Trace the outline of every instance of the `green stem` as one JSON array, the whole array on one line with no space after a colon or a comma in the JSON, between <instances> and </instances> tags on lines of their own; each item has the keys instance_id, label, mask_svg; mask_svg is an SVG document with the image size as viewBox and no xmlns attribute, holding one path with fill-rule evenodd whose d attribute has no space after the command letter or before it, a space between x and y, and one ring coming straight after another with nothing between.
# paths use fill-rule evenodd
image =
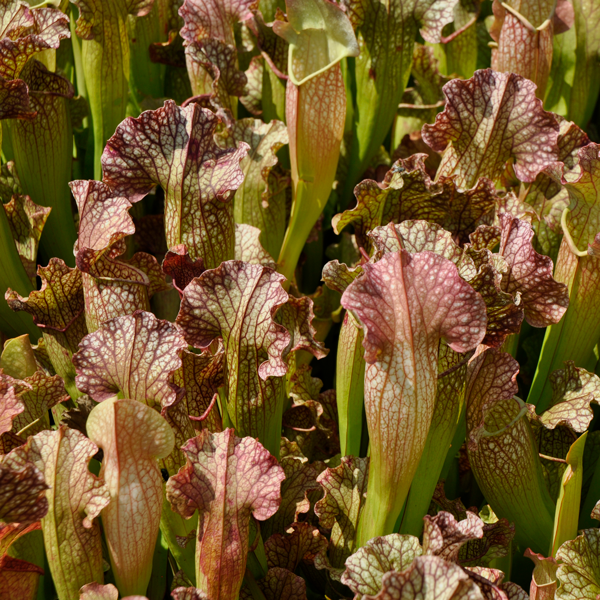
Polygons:
<instances>
[{"instance_id":1,"label":"green stem","mask_svg":"<svg viewBox=\"0 0 600 600\"><path fill-rule=\"evenodd\" d=\"M576 537L578 530L578 522L581 500L581 491L583 476L583 457L587 431L571 445L566 460L568 465L563 477L555 513L553 535L549 555L555 557L559 548L563 543Z\"/></svg>"},{"instance_id":2,"label":"green stem","mask_svg":"<svg viewBox=\"0 0 600 600\"><path fill-rule=\"evenodd\" d=\"M252 596L253 600L266 600L265 596L258 586L254 577L248 568L246 571L245 579L244 577L245 584Z\"/></svg>"},{"instance_id":3,"label":"green stem","mask_svg":"<svg viewBox=\"0 0 600 600\"><path fill-rule=\"evenodd\" d=\"M438 369L439 373L435 401L435 406L424 449L412 482L406 505L404 517L400 532L410 534L419 537L423 530L423 517L426 515L438 481L443 471L448 453L454 455L458 449L451 447L460 423L466 428L466 417L464 408L466 385L466 361L464 356L451 350L443 341L439 347Z\"/></svg>"},{"instance_id":4,"label":"green stem","mask_svg":"<svg viewBox=\"0 0 600 600\"><path fill-rule=\"evenodd\" d=\"M146 593L148 600L163 600L167 587L167 576L168 554L169 550L167 542L159 530L153 560L152 575Z\"/></svg>"},{"instance_id":5,"label":"green stem","mask_svg":"<svg viewBox=\"0 0 600 600\"><path fill-rule=\"evenodd\" d=\"M573 5L575 17L574 27L576 38L575 52L576 56L575 71L570 97L570 104L568 118L584 129L592 117L600 89L600 80L598 66L598 53L599 47L597 30L598 24L597 3L586 0L573 0Z\"/></svg>"},{"instance_id":6,"label":"green stem","mask_svg":"<svg viewBox=\"0 0 600 600\"><path fill-rule=\"evenodd\" d=\"M466 438L466 411L463 411L450 446L445 458L444 464L439 478L446 480L450 471L451 467L460 449Z\"/></svg>"},{"instance_id":7,"label":"green stem","mask_svg":"<svg viewBox=\"0 0 600 600\"><path fill-rule=\"evenodd\" d=\"M504 352L506 352L515 358L516 358L519 342L520 335L518 333L512 334L507 337L501 349Z\"/></svg>"},{"instance_id":8,"label":"green stem","mask_svg":"<svg viewBox=\"0 0 600 600\"><path fill-rule=\"evenodd\" d=\"M585 529L599 526L597 521L591 518L591 513L597 502L600 501L600 459L596 463L595 468L585 499L582 504L579 521L578 529Z\"/></svg>"},{"instance_id":9,"label":"green stem","mask_svg":"<svg viewBox=\"0 0 600 600\"><path fill-rule=\"evenodd\" d=\"M555 271L555 280L567 284L569 291L569 306L561 321L547 328L537 368L527 402L536 406L539 415L549 407L552 400L552 389L549 377L553 371L563 368L565 360L572 360L579 367L593 372L598 358L595 353L597 343L600 338L600 312L597 305L600 300L600 259L592 256L575 256L569 248L567 242L563 239Z\"/></svg>"},{"instance_id":10,"label":"green stem","mask_svg":"<svg viewBox=\"0 0 600 600\"><path fill-rule=\"evenodd\" d=\"M133 35L130 39L130 63L131 67L130 86L132 98L138 108L145 97L157 98L164 97L164 82L166 70L166 65L152 62L150 59L149 48L152 42L165 42L167 38L165 28L161 26L159 19L159 11L158 2L155 1L151 11L147 16L135 18L133 29Z\"/></svg>"},{"instance_id":11,"label":"green stem","mask_svg":"<svg viewBox=\"0 0 600 600\"><path fill-rule=\"evenodd\" d=\"M535 406L539 415L550 406L551 396L551 386L549 377L556 364L558 363L557 357L559 349L559 343L563 336L564 322L567 316L566 314L560 322L547 328L532 384L527 398L527 402Z\"/></svg>"},{"instance_id":12,"label":"green stem","mask_svg":"<svg viewBox=\"0 0 600 600\"><path fill-rule=\"evenodd\" d=\"M160 530L165 541L178 566L185 574L194 586L196 584L195 565L195 559L196 541L195 536L188 537L191 532L196 530L198 521L197 512L189 520L185 520L180 516L172 511L169 503L164 495L163 500L163 508L161 516ZM178 537L183 538L187 538L187 543L183 549L177 541Z\"/></svg>"},{"instance_id":13,"label":"green stem","mask_svg":"<svg viewBox=\"0 0 600 600\"><path fill-rule=\"evenodd\" d=\"M314 220L305 218L316 211L311 207L316 202L312 192L314 187L312 182L299 181L297 187L290 218L278 260L279 272L286 277L288 287L294 281L296 267L306 241L320 213L318 212Z\"/></svg>"},{"instance_id":14,"label":"green stem","mask_svg":"<svg viewBox=\"0 0 600 600\"><path fill-rule=\"evenodd\" d=\"M275 119L285 122L285 82L279 78L265 61L263 73L262 98L262 106L263 110L262 119L267 123Z\"/></svg>"},{"instance_id":15,"label":"green stem","mask_svg":"<svg viewBox=\"0 0 600 600\"><path fill-rule=\"evenodd\" d=\"M364 387L364 375L365 371L364 350L362 346L363 330L357 324L352 314L346 313L344 318L339 337L336 367L336 399L337 400L341 456L360 456L363 425Z\"/></svg>"},{"instance_id":16,"label":"green stem","mask_svg":"<svg viewBox=\"0 0 600 600\"><path fill-rule=\"evenodd\" d=\"M453 458L458 450L454 436L458 431L460 438L464 439L466 427L466 419L464 410L459 422L455 421L448 427L436 427L433 423L428 435L426 446L413 480L405 508L400 533L413 535L417 537L421 537L423 530L423 517L427 514L436 486L445 467L448 456ZM448 450L448 440L452 438L452 444ZM453 415L448 415L450 421L457 418Z\"/></svg>"},{"instance_id":17,"label":"green stem","mask_svg":"<svg viewBox=\"0 0 600 600\"><path fill-rule=\"evenodd\" d=\"M460 477L458 459L453 452L451 457L450 452L447 456L447 461L444 467L443 473L444 485L444 492L447 498L456 498L460 496L462 492L460 481Z\"/></svg>"},{"instance_id":18,"label":"green stem","mask_svg":"<svg viewBox=\"0 0 600 600\"><path fill-rule=\"evenodd\" d=\"M82 56L82 42L75 32L76 26L75 22L79 14L76 6L71 4L70 22L70 26L75 74L75 83L77 94L87 99L88 96L85 81L84 70Z\"/></svg>"},{"instance_id":19,"label":"green stem","mask_svg":"<svg viewBox=\"0 0 600 600\"><path fill-rule=\"evenodd\" d=\"M265 434L263 445L278 461L280 456L282 421L284 406L287 400L286 385L284 384L279 387L279 396L276 401L276 408L274 413L269 419Z\"/></svg>"},{"instance_id":20,"label":"green stem","mask_svg":"<svg viewBox=\"0 0 600 600\"><path fill-rule=\"evenodd\" d=\"M313 293L320 284L322 272L323 244L323 231L318 231L318 239L309 243L305 244L303 251L305 255L306 260L302 267L301 282L301 292L307 294Z\"/></svg>"},{"instance_id":21,"label":"green stem","mask_svg":"<svg viewBox=\"0 0 600 600\"><path fill-rule=\"evenodd\" d=\"M508 548L508 551L506 556L495 558L490 562L490 567L501 570L505 575L505 581L512 581L511 577L513 558L513 544L511 543Z\"/></svg>"},{"instance_id":22,"label":"green stem","mask_svg":"<svg viewBox=\"0 0 600 600\"><path fill-rule=\"evenodd\" d=\"M258 524L253 518L251 518L250 525L250 534L249 538L250 542L250 547L255 546L248 554L247 563L247 570L254 578L261 579L266 575L268 568L267 560L262 537Z\"/></svg>"},{"instance_id":23,"label":"green stem","mask_svg":"<svg viewBox=\"0 0 600 600\"><path fill-rule=\"evenodd\" d=\"M408 490L405 481L394 494L380 486L373 486L366 492L369 500L365 505L362 515L361 515L357 532L357 546L363 546L366 542L374 537L396 532L396 526L404 508L405 500L408 494Z\"/></svg>"},{"instance_id":24,"label":"green stem","mask_svg":"<svg viewBox=\"0 0 600 600\"><path fill-rule=\"evenodd\" d=\"M218 398L220 414L222 415L222 421L223 429L234 427L229 414L227 406L227 394L224 387L218 388Z\"/></svg>"},{"instance_id":25,"label":"green stem","mask_svg":"<svg viewBox=\"0 0 600 600\"><path fill-rule=\"evenodd\" d=\"M416 22L410 11L402 11L402 3L389 3L387 10L375 11L367 11L364 24L359 28L358 33L363 39L360 55L354 59L354 76L356 95L356 104L354 112L354 133L350 154L347 175L341 198L341 211L346 208L353 197L354 188L372 159L384 141L394 121L400 101L411 72L414 43L414 39L417 32ZM397 36L402 31L403 44L399 46Z\"/></svg>"}]
</instances>

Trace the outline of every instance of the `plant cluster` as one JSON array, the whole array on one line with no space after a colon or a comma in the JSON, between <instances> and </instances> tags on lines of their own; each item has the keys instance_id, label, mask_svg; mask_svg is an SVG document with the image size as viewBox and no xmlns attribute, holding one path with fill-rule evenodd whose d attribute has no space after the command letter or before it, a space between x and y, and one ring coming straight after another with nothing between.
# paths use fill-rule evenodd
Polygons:
<instances>
[{"instance_id":1,"label":"plant cluster","mask_svg":"<svg viewBox=\"0 0 600 600\"><path fill-rule=\"evenodd\" d=\"M43 600L308 600L593 600L600 597L600 146L595 121L600 84L600 0L49 0L44 3L0 0L0 107L2 159L0 174L0 600Z\"/></svg>"}]
</instances>

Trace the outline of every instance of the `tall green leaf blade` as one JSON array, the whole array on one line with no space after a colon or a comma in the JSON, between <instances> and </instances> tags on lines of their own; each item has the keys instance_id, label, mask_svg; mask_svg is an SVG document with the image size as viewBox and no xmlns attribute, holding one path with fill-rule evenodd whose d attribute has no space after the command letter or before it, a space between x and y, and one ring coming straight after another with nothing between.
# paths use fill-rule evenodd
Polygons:
<instances>
[{"instance_id":1,"label":"tall green leaf blade","mask_svg":"<svg viewBox=\"0 0 600 600\"><path fill-rule=\"evenodd\" d=\"M562 543L575 538L577 534L581 497L581 490L583 475L583 453L587 436L587 431L573 443L566 457L567 467L563 476L555 514L552 544L550 555L555 556Z\"/></svg>"},{"instance_id":2,"label":"tall green leaf blade","mask_svg":"<svg viewBox=\"0 0 600 600\"><path fill-rule=\"evenodd\" d=\"M577 41L575 24L567 31L553 40L553 58L544 101L545 108L566 118L569 116L571 98L576 66L576 49Z\"/></svg>"},{"instance_id":3,"label":"tall green leaf blade","mask_svg":"<svg viewBox=\"0 0 600 600\"><path fill-rule=\"evenodd\" d=\"M363 331L351 314L345 313L339 335L336 368L336 398L338 409L340 444L341 456L359 456L361 451L361 440L363 431L364 381L365 365L363 347Z\"/></svg>"},{"instance_id":4,"label":"tall green leaf blade","mask_svg":"<svg viewBox=\"0 0 600 600\"><path fill-rule=\"evenodd\" d=\"M150 46L154 43L165 43L168 39L169 27L164 25L168 17L168 4L177 4L161 0L155 0L149 13L143 16L137 17L133 15L128 15L128 27L130 34L130 75L129 86L139 105L146 99L163 97L165 93L165 83L166 65L154 62L151 58Z\"/></svg>"}]
</instances>

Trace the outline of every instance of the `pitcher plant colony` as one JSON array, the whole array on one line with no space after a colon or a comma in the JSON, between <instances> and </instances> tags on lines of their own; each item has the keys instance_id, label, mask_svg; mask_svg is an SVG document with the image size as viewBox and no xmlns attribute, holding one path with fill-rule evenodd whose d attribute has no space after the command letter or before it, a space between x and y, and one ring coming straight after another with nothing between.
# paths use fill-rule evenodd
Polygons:
<instances>
[{"instance_id":1,"label":"pitcher plant colony","mask_svg":"<svg viewBox=\"0 0 600 600\"><path fill-rule=\"evenodd\" d=\"M0 600L526 600L598 600L600 590L600 0L45 0L0 0L0 576Z\"/></svg>"}]
</instances>

